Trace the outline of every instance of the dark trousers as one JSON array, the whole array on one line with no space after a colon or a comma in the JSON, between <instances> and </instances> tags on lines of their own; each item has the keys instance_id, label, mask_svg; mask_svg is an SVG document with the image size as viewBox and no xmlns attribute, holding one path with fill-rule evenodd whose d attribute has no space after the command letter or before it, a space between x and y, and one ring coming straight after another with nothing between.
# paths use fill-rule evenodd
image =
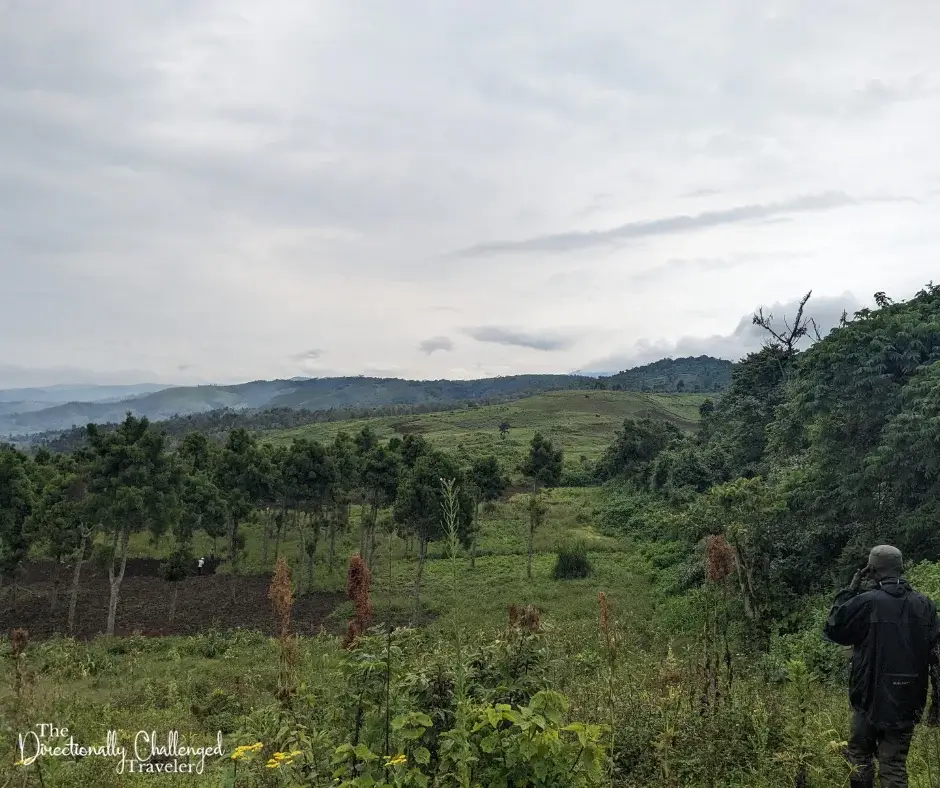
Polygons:
<instances>
[{"instance_id":1,"label":"dark trousers","mask_svg":"<svg viewBox=\"0 0 940 788\"><path fill-rule=\"evenodd\" d=\"M875 760L877 758L881 788L909 788L906 763L914 730L914 725L901 730L880 730L871 725L860 712L854 710L850 736L845 756L853 768L851 779L851 788L874 788L875 768Z\"/></svg>"}]
</instances>

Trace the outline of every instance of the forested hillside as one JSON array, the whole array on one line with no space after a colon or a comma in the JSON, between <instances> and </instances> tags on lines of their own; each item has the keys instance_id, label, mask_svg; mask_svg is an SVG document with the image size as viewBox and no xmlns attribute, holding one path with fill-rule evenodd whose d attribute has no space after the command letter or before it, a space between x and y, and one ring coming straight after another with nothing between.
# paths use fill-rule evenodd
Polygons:
<instances>
[{"instance_id":1,"label":"forested hillside","mask_svg":"<svg viewBox=\"0 0 940 788\"><path fill-rule=\"evenodd\" d=\"M260 381L231 386L179 387L109 403L72 402L30 412L0 416L0 434L18 435L68 429L90 423L119 423L128 412L155 421L221 409L257 410L262 409L301 409L309 411L322 411L422 405L450 405L460 402L508 398L537 393L541 391L592 387L593 379L566 375L522 375L478 380L422 381L361 377Z\"/></svg>"},{"instance_id":2,"label":"forested hillside","mask_svg":"<svg viewBox=\"0 0 940 788\"><path fill-rule=\"evenodd\" d=\"M730 385L732 371L734 364L730 361L704 355L696 357L667 358L620 372L603 379L604 385L615 390L665 392L685 392L690 393L722 391Z\"/></svg>"},{"instance_id":3,"label":"forested hillside","mask_svg":"<svg viewBox=\"0 0 940 788\"><path fill-rule=\"evenodd\" d=\"M929 285L908 302L896 303L879 293L877 310L862 310L802 353L794 346L812 327L801 313L790 332L742 360L733 373L731 385L719 401L702 405L702 429L691 439L661 424L627 425L606 457L605 474L627 480L629 488L646 494L646 510L632 502L611 515L624 529L662 535L661 522L671 522L668 533L685 540L691 548L705 537L724 537L739 556L748 576L742 587L749 617L765 626L789 613L802 595L829 588L852 573L875 543L896 544L912 562L940 559L940 531L936 528L940 490L935 469L940 466L940 426L936 417L940 400L940 288Z\"/></svg>"},{"instance_id":4,"label":"forested hillside","mask_svg":"<svg viewBox=\"0 0 940 788\"><path fill-rule=\"evenodd\" d=\"M238 428L260 431L354 418L447 410L459 404L485 405L512 400L546 391L603 388L642 392L719 392L726 384L719 371L730 369L731 363L704 356L696 359L666 360L601 379L572 375L524 375L472 380L419 381L360 377L261 381L232 386L175 387L131 398L89 402L72 401L45 407L42 403L0 403L0 435L6 434L21 443L73 448L81 443L84 426L91 423L117 425L127 413L164 423L166 431L175 437L197 430L223 438L229 429Z\"/></svg>"}]
</instances>

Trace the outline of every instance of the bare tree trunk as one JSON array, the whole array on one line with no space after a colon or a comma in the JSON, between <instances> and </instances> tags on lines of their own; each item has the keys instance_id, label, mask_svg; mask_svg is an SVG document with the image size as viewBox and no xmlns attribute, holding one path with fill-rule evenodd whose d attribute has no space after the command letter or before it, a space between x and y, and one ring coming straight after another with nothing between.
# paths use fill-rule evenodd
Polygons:
<instances>
[{"instance_id":1,"label":"bare tree trunk","mask_svg":"<svg viewBox=\"0 0 940 788\"><path fill-rule=\"evenodd\" d=\"M61 563L61 557L54 557L54 561L52 583L50 594L50 614L54 614L56 609L58 593L60 585Z\"/></svg>"},{"instance_id":2,"label":"bare tree trunk","mask_svg":"<svg viewBox=\"0 0 940 788\"><path fill-rule=\"evenodd\" d=\"M279 557L280 544L284 526L284 521L286 518L286 511L278 522L276 529L275 554L275 562Z\"/></svg>"},{"instance_id":3,"label":"bare tree trunk","mask_svg":"<svg viewBox=\"0 0 940 788\"><path fill-rule=\"evenodd\" d=\"M370 509L369 526L367 545L367 564L371 572L374 566L374 561L376 546L376 538L377 522L379 507L377 503L373 503Z\"/></svg>"},{"instance_id":4,"label":"bare tree trunk","mask_svg":"<svg viewBox=\"0 0 940 788\"><path fill-rule=\"evenodd\" d=\"M267 564L269 549L270 533L273 525L271 513L272 509L266 507L263 522L262 559L264 564Z\"/></svg>"},{"instance_id":5,"label":"bare tree trunk","mask_svg":"<svg viewBox=\"0 0 940 788\"><path fill-rule=\"evenodd\" d=\"M295 524L299 535L301 544L302 562L308 565L308 574L310 572L308 563L310 559L307 549L306 535L304 529L303 519L304 517L303 513L299 513L296 518Z\"/></svg>"},{"instance_id":6,"label":"bare tree trunk","mask_svg":"<svg viewBox=\"0 0 940 788\"><path fill-rule=\"evenodd\" d=\"M360 556L365 559L366 555L366 543L368 523L368 510L364 499L361 504L360 540Z\"/></svg>"},{"instance_id":7,"label":"bare tree trunk","mask_svg":"<svg viewBox=\"0 0 940 788\"><path fill-rule=\"evenodd\" d=\"M316 557L319 540L321 524L318 516L310 516L312 528L312 538L310 546L309 562L308 567L308 592L313 595L315 584L316 562Z\"/></svg>"},{"instance_id":8,"label":"bare tree trunk","mask_svg":"<svg viewBox=\"0 0 940 788\"><path fill-rule=\"evenodd\" d=\"M84 558L85 547L91 533L87 531L82 533L82 539L78 553L75 559L75 563L70 594L70 600L68 618L68 628L70 633L74 631L74 626L81 571Z\"/></svg>"},{"instance_id":9,"label":"bare tree trunk","mask_svg":"<svg viewBox=\"0 0 940 788\"><path fill-rule=\"evenodd\" d=\"M528 580L532 580L532 569L534 546L534 535L535 531L534 527L530 525L528 542L527 559L527 576Z\"/></svg>"},{"instance_id":10,"label":"bare tree trunk","mask_svg":"<svg viewBox=\"0 0 940 788\"><path fill-rule=\"evenodd\" d=\"M427 541L422 535L419 540L418 568L415 587L415 618L420 614L420 599L421 587L427 552Z\"/></svg>"},{"instance_id":11,"label":"bare tree trunk","mask_svg":"<svg viewBox=\"0 0 940 788\"><path fill-rule=\"evenodd\" d=\"M475 569L477 552L477 544L479 521L480 502L478 498L476 502L476 506L474 514L473 530L471 542L471 570Z\"/></svg>"},{"instance_id":12,"label":"bare tree trunk","mask_svg":"<svg viewBox=\"0 0 940 788\"><path fill-rule=\"evenodd\" d=\"M746 576L746 569L740 557L739 550L735 547L734 554L736 569L744 604L744 611L747 618L758 624L759 618L753 598L753 588Z\"/></svg>"},{"instance_id":13,"label":"bare tree trunk","mask_svg":"<svg viewBox=\"0 0 940 788\"><path fill-rule=\"evenodd\" d=\"M232 608L234 609L237 605L236 582L237 584L236 574L238 551L237 539L238 535L238 519L233 517L230 523L229 532L229 550L230 570L231 572L229 585Z\"/></svg>"},{"instance_id":14,"label":"bare tree trunk","mask_svg":"<svg viewBox=\"0 0 940 788\"><path fill-rule=\"evenodd\" d=\"M173 582L173 591L169 614L169 623L173 624L176 610L179 591L179 582Z\"/></svg>"},{"instance_id":15,"label":"bare tree trunk","mask_svg":"<svg viewBox=\"0 0 940 788\"><path fill-rule=\"evenodd\" d=\"M233 574L234 574L237 555L237 545L238 523L236 518L232 518L229 528L229 558Z\"/></svg>"},{"instance_id":16,"label":"bare tree trunk","mask_svg":"<svg viewBox=\"0 0 940 788\"><path fill-rule=\"evenodd\" d=\"M123 580L126 568L129 536L129 529L125 524L120 530L121 537L120 546L121 553L120 570L115 575L115 567L118 555L116 550L112 554L109 571L110 595L106 631L107 636L114 636L116 614L119 598L121 584ZM116 548L118 539L118 529L116 529L112 547Z\"/></svg>"},{"instance_id":17,"label":"bare tree trunk","mask_svg":"<svg viewBox=\"0 0 940 788\"><path fill-rule=\"evenodd\" d=\"M335 517L330 519L329 534L329 573L332 575L335 569L336 545L336 539L338 524ZM336 517L339 516L337 512Z\"/></svg>"},{"instance_id":18,"label":"bare tree trunk","mask_svg":"<svg viewBox=\"0 0 940 788\"><path fill-rule=\"evenodd\" d=\"M539 496L538 488L533 484L533 491L529 500L529 523L527 567L527 579L532 580L532 568L534 548L534 537L537 530L543 523L545 514L545 510Z\"/></svg>"}]
</instances>

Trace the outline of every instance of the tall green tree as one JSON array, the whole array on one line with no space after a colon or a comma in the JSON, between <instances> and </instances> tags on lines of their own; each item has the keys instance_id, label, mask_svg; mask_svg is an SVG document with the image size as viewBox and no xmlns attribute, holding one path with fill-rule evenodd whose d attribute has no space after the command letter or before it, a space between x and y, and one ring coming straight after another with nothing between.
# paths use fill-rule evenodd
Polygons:
<instances>
[{"instance_id":1,"label":"tall green tree","mask_svg":"<svg viewBox=\"0 0 940 788\"><path fill-rule=\"evenodd\" d=\"M255 506L269 495L272 482L272 470L268 459L259 450L256 439L244 429L235 429L230 432L226 443L220 454L215 470L215 483L226 497L229 516L228 538L229 546L229 560L234 574L242 545L240 525L249 515Z\"/></svg>"},{"instance_id":2,"label":"tall green tree","mask_svg":"<svg viewBox=\"0 0 940 788\"><path fill-rule=\"evenodd\" d=\"M282 472L288 447L263 444L259 447L261 455L260 468L265 477L262 486L262 492L257 502L262 524L262 562L268 566L271 538L276 537L278 525L280 508L284 497Z\"/></svg>"},{"instance_id":3,"label":"tall green tree","mask_svg":"<svg viewBox=\"0 0 940 788\"><path fill-rule=\"evenodd\" d=\"M374 562L376 525L379 511L393 503L396 498L401 472L401 461L398 454L379 444L361 458L359 468L359 480L363 503L363 514L360 544L360 553L371 568Z\"/></svg>"},{"instance_id":4,"label":"tall green tree","mask_svg":"<svg viewBox=\"0 0 940 788\"><path fill-rule=\"evenodd\" d=\"M552 441L544 437L540 432L536 432L530 444L528 456L521 471L530 481L534 487L545 487L552 488L557 486L561 479L563 467L563 450L555 448Z\"/></svg>"},{"instance_id":5,"label":"tall green tree","mask_svg":"<svg viewBox=\"0 0 940 788\"><path fill-rule=\"evenodd\" d=\"M43 546L53 563L53 580L50 595L50 612L55 613L61 579L61 568L67 557L75 561L73 573L69 610L69 630L73 629L82 564L87 546L91 540L93 521L88 498L89 467L76 456L62 455L55 461L48 463L41 479L42 485L32 517L36 540Z\"/></svg>"},{"instance_id":6,"label":"tall green tree","mask_svg":"<svg viewBox=\"0 0 940 788\"><path fill-rule=\"evenodd\" d=\"M561 449L555 449L553 442L536 432L531 441L529 455L522 469L524 474L529 480L532 487L528 503L527 576L531 580L535 534L544 523L547 508L543 501L542 488L553 488L560 482L563 466L563 453Z\"/></svg>"},{"instance_id":7,"label":"tall green tree","mask_svg":"<svg viewBox=\"0 0 940 788\"><path fill-rule=\"evenodd\" d=\"M279 445L272 447L269 455L270 473L269 479L273 504L273 514L269 527L272 532L263 539L263 559L266 565L268 561L268 544L271 537L275 539L274 556L275 565L280 555L280 546L283 533L288 526L290 509L292 504L291 497L291 492L284 476L284 471L289 453L289 446Z\"/></svg>"},{"instance_id":8,"label":"tall green tree","mask_svg":"<svg viewBox=\"0 0 940 788\"><path fill-rule=\"evenodd\" d=\"M598 469L600 477L605 480L619 478L634 481L640 486L646 486L649 480L653 463L658 455L669 446L681 439L682 433L672 424L663 420L645 418L637 420L627 418L600 460Z\"/></svg>"},{"instance_id":9,"label":"tall green tree","mask_svg":"<svg viewBox=\"0 0 940 788\"><path fill-rule=\"evenodd\" d=\"M15 607L17 599L17 574L20 564L26 559L30 546L29 520L35 501L35 492L31 477L31 462L27 456L11 447L0 446L0 589L5 578L10 577L12 585L12 600L11 607Z\"/></svg>"},{"instance_id":10,"label":"tall green tree","mask_svg":"<svg viewBox=\"0 0 940 788\"><path fill-rule=\"evenodd\" d=\"M375 432L370 426L366 425L355 436L353 440L356 447L357 454L361 457L365 457L379 445L379 441Z\"/></svg>"},{"instance_id":11,"label":"tall green tree","mask_svg":"<svg viewBox=\"0 0 940 788\"><path fill-rule=\"evenodd\" d=\"M108 529L112 538L109 568L110 596L105 634L113 636L121 586L126 568L130 533L147 530L156 535L163 533L179 514L180 467L172 462L166 450L166 439L164 433L152 426L146 418L138 419L130 414L116 430L106 432L93 424L86 429L94 459L90 480L90 486L98 516Z\"/></svg>"},{"instance_id":12,"label":"tall green tree","mask_svg":"<svg viewBox=\"0 0 940 788\"><path fill-rule=\"evenodd\" d=\"M532 573L535 535L544 523L548 510L544 500L543 492L540 488L529 493L527 504L528 523L527 546L527 579L532 580Z\"/></svg>"},{"instance_id":13,"label":"tall green tree","mask_svg":"<svg viewBox=\"0 0 940 788\"><path fill-rule=\"evenodd\" d=\"M471 568L475 568L477 545L480 528L480 511L482 504L494 502L500 498L508 488L509 482L495 455L475 459L471 466L468 480L474 500L474 514L471 530Z\"/></svg>"},{"instance_id":14,"label":"tall green tree","mask_svg":"<svg viewBox=\"0 0 940 788\"><path fill-rule=\"evenodd\" d=\"M329 536L329 570L331 574L335 571L336 549L337 537L349 531L350 509L354 493L359 484L359 459L353 442L348 433L341 432L336 435L332 444L327 448L335 471L335 481L332 492L332 505L328 520Z\"/></svg>"},{"instance_id":15,"label":"tall green tree","mask_svg":"<svg viewBox=\"0 0 940 788\"><path fill-rule=\"evenodd\" d=\"M397 451L401 457L404 468L409 469L413 468L419 457L428 452L431 448L429 443L421 434L408 433L403 439Z\"/></svg>"},{"instance_id":16,"label":"tall green tree","mask_svg":"<svg viewBox=\"0 0 940 788\"><path fill-rule=\"evenodd\" d=\"M295 439L289 449L282 470L283 478L291 499L301 515L298 521L301 542L306 558L308 570L308 591L312 593L315 583L316 557L326 509L331 502L336 479L336 471L331 456L319 442L303 439Z\"/></svg>"},{"instance_id":17,"label":"tall green tree","mask_svg":"<svg viewBox=\"0 0 940 788\"><path fill-rule=\"evenodd\" d=\"M442 479L455 481L457 511L456 523L459 537L465 545L469 544L474 505L465 476L455 459L439 451L431 451L420 456L414 467L404 474L393 509L394 520L407 528L418 538L418 566L415 587L415 611L420 610L420 593L429 543L443 539L445 535L443 516L445 501Z\"/></svg>"},{"instance_id":18,"label":"tall green tree","mask_svg":"<svg viewBox=\"0 0 940 788\"><path fill-rule=\"evenodd\" d=\"M177 451L187 471L191 473L209 473L212 469L216 460L217 450L204 433L198 432L191 432L185 436L181 442Z\"/></svg>"},{"instance_id":19,"label":"tall green tree","mask_svg":"<svg viewBox=\"0 0 940 788\"><path fill-rule=\"evenodd\" d=\"M207 471L197 471L184 475L181 492L181 513L176 523L175 533L177 544L188 552L191 548L192 540L197 532L201 531L211 538L216 539L225 534L230 520L229 506L225 496Z\"/></svg>"}]
</instances>

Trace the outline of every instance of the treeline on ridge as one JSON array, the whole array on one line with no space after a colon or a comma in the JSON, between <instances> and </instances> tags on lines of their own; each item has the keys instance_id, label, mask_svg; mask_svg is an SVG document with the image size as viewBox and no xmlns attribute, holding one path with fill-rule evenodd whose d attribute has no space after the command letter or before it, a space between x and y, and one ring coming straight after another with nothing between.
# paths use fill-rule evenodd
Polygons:
<instances>
[{"instance_id":1,"label":"treeline on ridge","mask_svg":"<svg viewBox=\"0 0 940 788\"><path fill-rule=\"evenodd\" d=\"M415 415L506 403L547 391L571 389L600 389L643 392L720 392L730 386L732 362L707 356L662 360L604 378L573 376L519 376L478 381L479 387L468 399L466 387L448 387L449 381L423 383L430 401L376 405L353 404L317 409L289 406L257 408L220 408L155 420L174 442L193 432L202 432L216 441L224 441L229 431L240 428L257 433L295 428L309 424L391 416ZM16 443L25 447L43 446L53 452L69 452L87 444L87 427L77 426L67 430L49 430L20 438ZM119 421L99 425L104 430L115 429ZM397 381L376 381L375 386L394 385ZM130 403L128 412L142 416Z\"/></svg>"}]
</instances>

